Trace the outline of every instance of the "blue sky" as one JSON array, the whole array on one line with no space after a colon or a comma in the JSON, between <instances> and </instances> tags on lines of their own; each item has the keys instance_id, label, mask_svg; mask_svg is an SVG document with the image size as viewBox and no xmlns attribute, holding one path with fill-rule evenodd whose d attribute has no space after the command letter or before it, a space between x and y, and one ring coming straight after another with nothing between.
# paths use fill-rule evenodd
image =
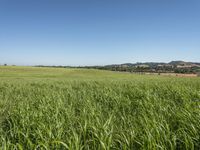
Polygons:
<instances>
[{"instance_id":1,"label":"blue sky","mask_svg":"<svg viewBox=\"0 0 200 150\"><path fill-rule=\"evenodd\" d=\"M41 64L46 65L100 65L133 62L148 62L152 61L163 62L174 60L197 61L200 62L200 0L0 0L0 64L6 63L20 65L37 65Z\"/></svg>"}]
</instances>

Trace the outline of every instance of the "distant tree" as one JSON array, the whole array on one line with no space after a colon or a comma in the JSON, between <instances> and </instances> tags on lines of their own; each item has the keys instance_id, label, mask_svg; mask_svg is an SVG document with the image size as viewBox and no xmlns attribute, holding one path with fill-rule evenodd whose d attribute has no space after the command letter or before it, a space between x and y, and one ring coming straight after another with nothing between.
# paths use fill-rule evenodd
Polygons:
<instances>
[{"instance_id":1,"label":"distant tree","mask_svg":"<svg viewBox=\"0 0 200 150\"><path fill-rule=\"evenodd\" d=\"M7 66L7 64L4 64L4 66Z\"/></svg>"}]
</instances>

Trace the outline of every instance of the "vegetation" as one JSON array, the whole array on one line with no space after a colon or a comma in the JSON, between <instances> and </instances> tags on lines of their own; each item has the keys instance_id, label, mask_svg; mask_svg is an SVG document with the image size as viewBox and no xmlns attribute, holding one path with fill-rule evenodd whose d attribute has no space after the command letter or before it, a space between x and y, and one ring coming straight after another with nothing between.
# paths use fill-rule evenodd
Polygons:
<instances>
[{"instance_id":1,"label":"vegetation","mask_svg":"<svg viewBox=\"0 0 200 150\"><path fill-rule=\"evenodd\" d=\"M53 68L25 67L14 67L2 66L0 69L0 143L1 149L22 149L26 150L31 149L116 149L180 149L200 149L200 78L185 78L145 75L138 75L132 74L98 70Z\"/></svg>"},{"instance_id":2,"label":"vegetation","mask_svg":"<svg viewBox=\"0 0 200 150\"><path fill-rule=\"evenodd\" d=\"M173 61L169 63L156 63L152 62L142 63L136 63L134 64L130 63L114 65L99 66L95 66L81 67L79 68L90 68L104 70L118 71L125 72L143 72L160 73L175 73L192 74L196 74L200 72L200 63L196 63L180 61Z\"/></svg>"},{"instance_id":3,"label":"vegetation","mask_svg":"<svg viewBox=\"0 0 200 150\"><path fill-rule=\"evenodd\" d=\"M60 68L73 68L94 69L105 70L123 72L127 72L146 73L169 73L188 74L199 74L200 72L200 63L189 62L179 61L172 61L168 63L151 62L141 63L133 63L117 64L101 66L75 66L46 66L40 65L35 67L43 67Z\"/></svg>"}]
</instances>

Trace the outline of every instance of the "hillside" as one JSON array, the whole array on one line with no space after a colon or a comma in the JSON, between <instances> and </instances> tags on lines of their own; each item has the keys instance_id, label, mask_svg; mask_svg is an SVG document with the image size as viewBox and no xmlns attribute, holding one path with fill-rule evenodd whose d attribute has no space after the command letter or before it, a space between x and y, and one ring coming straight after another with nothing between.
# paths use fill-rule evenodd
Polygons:
<instances>
[{"instance_id":1,"label":"hillside","mask_svg":"<svg viewBox=\"0 0 200 150\"><path fill-rule=\"evenodd\" d=\"M146 72L163 73L191 73L196 74L200 72L200 63L193 62L177 61L172 61L168 63L156 62L134 63L115 64L111 65L99 66L91 66L79 67L82 68L92 68L106 70L118 71L133 72Z\"/></svg>"}]
</instances>

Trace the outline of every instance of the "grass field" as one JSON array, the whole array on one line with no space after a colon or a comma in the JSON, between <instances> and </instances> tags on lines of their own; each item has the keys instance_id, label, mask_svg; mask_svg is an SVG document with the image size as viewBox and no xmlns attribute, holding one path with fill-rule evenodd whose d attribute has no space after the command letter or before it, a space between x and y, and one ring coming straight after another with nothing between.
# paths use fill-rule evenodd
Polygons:
<instances>
[{"instance_id":1,"label":"grass field","mask_svg":"<svg viewBox=\"0 0 200 150\"><path fill-rule=\"evenodd\" d=\"M37 149L69 149L73 150L80 149L109 149L142 149L146 150L161 149L171 150L176 149L200 149L200 78L190 78L170 77L151 75L135 75L131 74L106 71L79 69L37 68L31 67L7 67L2 66L0 69L0 149L22 149L26 150Z\"/></svg>"}]
</instances>

